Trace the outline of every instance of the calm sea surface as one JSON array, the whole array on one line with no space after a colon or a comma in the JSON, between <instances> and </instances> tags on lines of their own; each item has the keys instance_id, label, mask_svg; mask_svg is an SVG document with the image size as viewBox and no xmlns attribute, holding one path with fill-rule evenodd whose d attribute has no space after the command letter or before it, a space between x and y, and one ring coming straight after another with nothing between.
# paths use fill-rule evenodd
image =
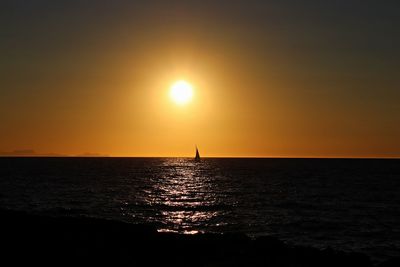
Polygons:
<instances>
[{"instance_id":1,"label":"calm sea surface","mask_svg":"<svg viewBox=\"0 0 400 267\"><path fill-rule=\"evenodd\" d=\"M172 231L182 233L211 232L240 232L252 236L273 235L289 243L307 245L322 248L326 247L363 252L378 260L400 255L400 160L309 159L204 159L199 163L184 158L0 158L0 208L56 215L79 215L121 220L133 223L152 223L161 231Z\"/></svg>"}]
</instances>

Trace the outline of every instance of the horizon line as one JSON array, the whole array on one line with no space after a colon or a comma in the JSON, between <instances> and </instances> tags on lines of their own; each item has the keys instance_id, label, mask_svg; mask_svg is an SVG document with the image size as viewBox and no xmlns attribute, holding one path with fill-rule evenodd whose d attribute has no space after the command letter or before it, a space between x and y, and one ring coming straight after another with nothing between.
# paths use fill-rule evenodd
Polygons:
<instances>
[{"instance_id":1,"label":"horizon line","mask_svg":"<svg viewBox=\"0 0 400 267\"><path fill-rule=\"evenodd\" d=\"M202 156L201 159L264 159L400 159L400 156L387 157L379 156ZM47 155L0 155L0 158L195 158L192 156L121 156L99 155L100 156L92 155L87 155L89 156L81 155L64 155L60 154L52 155Z\"/></svg>"}]
</instances>

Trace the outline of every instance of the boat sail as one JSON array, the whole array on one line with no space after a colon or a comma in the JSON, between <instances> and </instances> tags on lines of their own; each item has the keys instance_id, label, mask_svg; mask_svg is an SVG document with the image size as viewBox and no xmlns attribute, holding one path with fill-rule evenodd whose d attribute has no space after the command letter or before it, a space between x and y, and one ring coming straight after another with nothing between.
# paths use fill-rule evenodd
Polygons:
<instances>
[{"instance_id":1,"label":"boat sail","mask_svg":"<svg viewBox=\"0 0 400 267\"><path fill-rule=\"evenodd\" d=\"M196 152L195 161L200 161L200 156L197 146L196 147Z\"/></svg>"}]
</instances>

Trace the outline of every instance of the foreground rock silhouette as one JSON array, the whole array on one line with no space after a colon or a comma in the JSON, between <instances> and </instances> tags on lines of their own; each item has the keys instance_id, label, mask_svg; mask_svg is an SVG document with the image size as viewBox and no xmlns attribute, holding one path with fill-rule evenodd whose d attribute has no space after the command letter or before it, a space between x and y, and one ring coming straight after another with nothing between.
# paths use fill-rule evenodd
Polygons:
<instances>
[{"instance_id":1,"label":"foreground rock silhouette","mask_svg":"<svg viewBox=\"0 0 400 267\"><path fill-rule=\"evenodd\" d=\"M169 233L158 233L154 227L147 225L135 225L122 222L88 218L56 217L51 217L32 215L20 212L8 211L0 211L1 227L1 240L3 247L1 252L0 265L5 266L4 262L11 262L13 266L40 264L39 266L69 266L84 265L93 266L106 264L110 266L261 266L282 267L291 266L295 267L306 266L373 266L368 257L362 254L340 252L328 249L322 250L301 246L291 247L272 237L261 237L253 241L244 235L199 234L195 235L184 235ZM388 262L386 266L395 266Z\"/></svg>"}]
</instances>

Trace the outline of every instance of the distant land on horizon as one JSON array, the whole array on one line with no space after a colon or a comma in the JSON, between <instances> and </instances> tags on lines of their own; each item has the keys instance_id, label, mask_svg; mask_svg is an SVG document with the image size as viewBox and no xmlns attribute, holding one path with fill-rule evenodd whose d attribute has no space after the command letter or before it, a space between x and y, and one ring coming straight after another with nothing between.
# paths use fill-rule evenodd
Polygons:
<instances>
[{"instance_id":1,"label":"distant land on horizon","mask_svg":"<svg viewBox=\"0 0 400 267\"><path fill-rule=\"evenodd\" d=\"M28 149L22 149L20 150L6 151L0 151L0 157L109 157L109 155L96 153L92 153L88 152L80 154L74 154L68 155L70 154L52 153L41 153L34 151L36 150Z\"/></svg>"}]
</instances>

